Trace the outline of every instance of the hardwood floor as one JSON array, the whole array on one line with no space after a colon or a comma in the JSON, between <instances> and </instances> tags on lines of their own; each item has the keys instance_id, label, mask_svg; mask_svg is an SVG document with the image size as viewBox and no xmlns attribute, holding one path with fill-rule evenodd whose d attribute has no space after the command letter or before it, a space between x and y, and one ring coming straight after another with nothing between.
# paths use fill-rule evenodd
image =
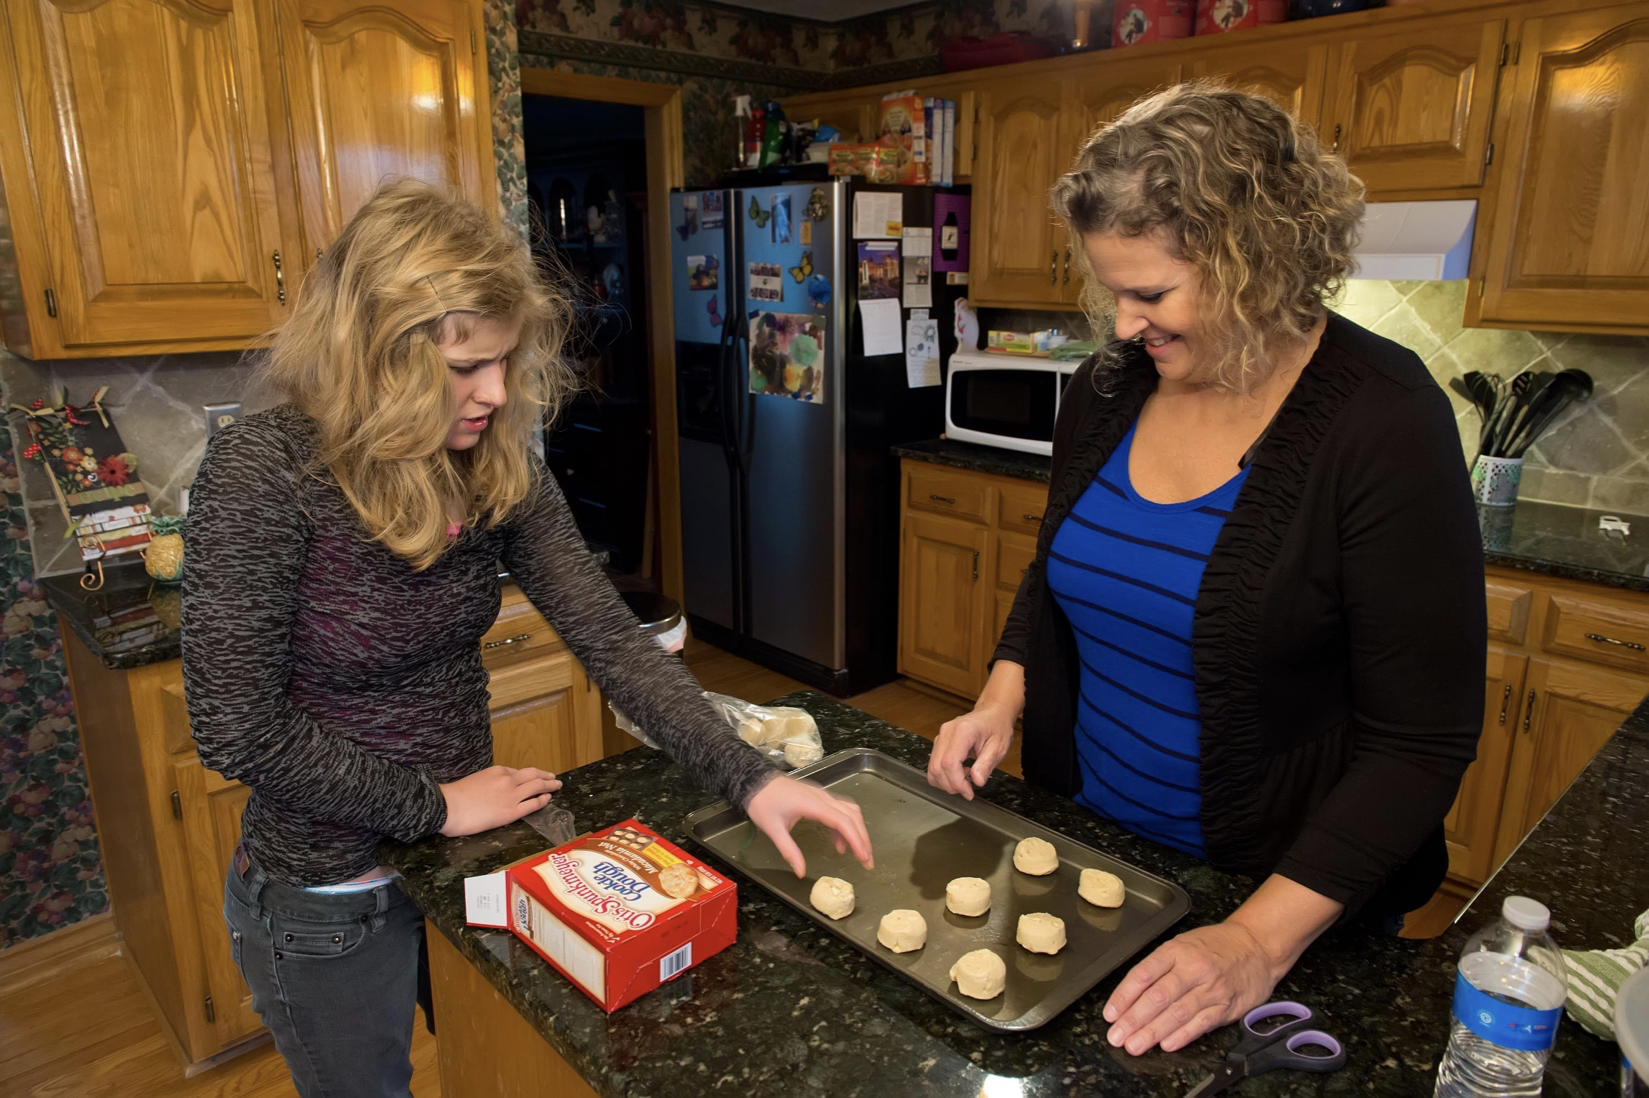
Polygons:
<instances>
[{"instance_id":1,"label":"hardwood floor","mask_svg":"<svg viewBox=\"0 0 1649 1098\"><path fill-rule=\"evenodd\" d=\"M113 918L103 917L0 952L0 1095L30 1098L288 1098L295 1093L283 1062L267 1042L191 1078L185 1078L183 1062L168 1042L114 930ZM803 684L706 645L692 641L683 657L708 689L761 702L804 688ZM946 699L894 682L850 700L852 705L932 738L941 724L969 708L960 699ZM411 1053L415 1069L412 1090L416 1098L438 1098L441 1092L435 1045L418 1014ZM623 749L634 742L614 727L609 730L609 750Z\"/></svg>"}]
</instances>

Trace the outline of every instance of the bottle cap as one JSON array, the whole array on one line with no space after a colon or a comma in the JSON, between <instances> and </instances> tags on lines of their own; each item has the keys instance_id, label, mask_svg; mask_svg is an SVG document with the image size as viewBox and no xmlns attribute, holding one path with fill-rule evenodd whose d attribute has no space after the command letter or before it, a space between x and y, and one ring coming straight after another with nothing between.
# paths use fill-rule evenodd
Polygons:
<instances>
[{"instance_id":1,"label":"bottle cap","mask_svg":"<svg viewBox=\"0 0 1649 1098\"><path fill-rule=\"evenodd\" d=\"M1510 896L1503 902L1502 915L1508 923L1527 932L1540 932L1546 930L1550 922L1550 911L1544 904L1530 898L1518 896Z\"/></svg>"}]
</instances>

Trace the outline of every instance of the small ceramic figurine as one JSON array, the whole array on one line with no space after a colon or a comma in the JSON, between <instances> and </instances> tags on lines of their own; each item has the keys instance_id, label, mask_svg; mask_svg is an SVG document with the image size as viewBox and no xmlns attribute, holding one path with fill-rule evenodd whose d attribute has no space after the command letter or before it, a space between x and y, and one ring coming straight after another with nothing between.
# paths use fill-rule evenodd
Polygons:
<instances>
[{"instance_id":1,"label":"small ceramic figurine","mask_svg":"<svg viewBox=\"0 0 1649 1098\"><path fill-rule=\"evenodd\" d=\"M183 577L184 543L181 535L184 519L173 516L153 516L149 522L151 538L149 545L142 551L146 571L159 583L180 583Z\"/></svg>"}]
</instances>

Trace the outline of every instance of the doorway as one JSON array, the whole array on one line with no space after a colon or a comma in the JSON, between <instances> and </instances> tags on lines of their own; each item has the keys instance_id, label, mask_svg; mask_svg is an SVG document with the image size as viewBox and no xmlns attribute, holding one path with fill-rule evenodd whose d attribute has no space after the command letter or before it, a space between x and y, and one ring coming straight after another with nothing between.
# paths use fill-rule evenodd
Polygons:
<instances>
[{"instance_id":1,"label":"doorway","mask_svg":"<svg viewBox=\"0 0 1649 1098\"><path fill-rule=\"evenodd\" d=\"M578 311L577 335L570 351L586 365L587 388L546 432L546 457L572 507L587 542L609 553L609 568L619 586L657 590L679 599L681 587L680 535L672 317L670 313L668 191L683 182L681 91L673 86L524 67L521 77L530 214L535 251L560 269Z\"/></svg>"}]
</instances>

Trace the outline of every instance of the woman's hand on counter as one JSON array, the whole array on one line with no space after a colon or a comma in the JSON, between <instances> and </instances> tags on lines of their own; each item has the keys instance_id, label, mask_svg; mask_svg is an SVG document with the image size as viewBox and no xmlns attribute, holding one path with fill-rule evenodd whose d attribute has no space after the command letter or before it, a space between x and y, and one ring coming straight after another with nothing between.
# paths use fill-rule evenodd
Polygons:
<instances>
[{"instance_id":1,"label":"woman's hand on counter","mask_svg":"<svg viewBox=\"0 0 1649 1098\"><path fill-rule=\"evenodd\" d=\"M513 822L546 805L562 784L553 773L535 768L514 768L496 765L439 787L446 801L447 815L439 834L449 837L471 835Z\"/></svg>"},{"instance_id":2,"label":"woman's hand on counter","mask_svg":"<svg viewBox=\"0 0 1649 1098\"><path fill-rule=\"evenodd\" d=\"M1012 744L1014 725L1024 705L1024 673L1022 665L999 659L973 710L942 725L930 757L927 774L930 785L971 800L974 787L982 788L996 766L1007 754Z\"/></svg>"},{"instance_id":3,"label":"woman's hand on counter","mask_svg":"<svg viewBox=\"0 0 1649 1098\"><path fill-rule=\"evenodd\" d=\"M836 850L841 854L850 849L867 870L874 868L872 848L861 810L854 802L832 794L815 784L779 775L771 779L749 799L746 808L747 816L773 843L799 879L806 874L805 859L790 834L791 828L803 818L818 821L833 831Z\"/></svg>"},{"instance_id":4,"label":"woman's hand on counter","mask_svg":"<svg viewBox=\"0 0 1649 1098\"><path fill-rule=\"evenodd\" d=\"M1263 1003L1311 942L1338 919L1343 905L1287 878L1273 874L1224 922L1196 928L1174 937L1133 968L1113 992L1102 1013L1110 1025L1108 1042L1137 1056L1156 1046L1173 1052L1213 1029L1234 1021Z\"/></svg>"}]
</instances>

